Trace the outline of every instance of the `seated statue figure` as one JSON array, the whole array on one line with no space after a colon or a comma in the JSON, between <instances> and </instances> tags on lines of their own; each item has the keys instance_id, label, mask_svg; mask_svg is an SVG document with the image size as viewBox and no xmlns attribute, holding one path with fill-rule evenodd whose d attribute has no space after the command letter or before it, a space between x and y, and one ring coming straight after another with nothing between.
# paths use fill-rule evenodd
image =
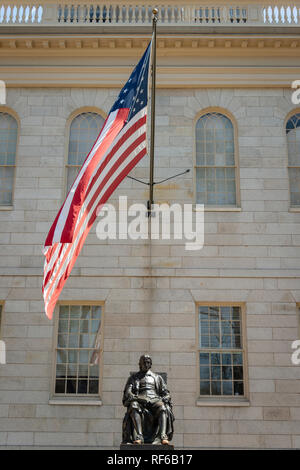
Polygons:
<instances>
[{"instance_id":1,"label":"seated statue figure","mask_svg":"<svg viewBox=\"0 0 300 470\"><path fill-rule=\"evenodd\" d=\"M172 410L171 398L169 392L163 379L160 375L154 373L150 370L152 365L152 358L148 355L144 355L140 357L139 363L140 371L130 376L125 387L123 397L123 405L128 408L123 421L123 443L140 444L147 443L168 445L173 435L173 426L174 416Z\"/></svg>"}]
</instances>

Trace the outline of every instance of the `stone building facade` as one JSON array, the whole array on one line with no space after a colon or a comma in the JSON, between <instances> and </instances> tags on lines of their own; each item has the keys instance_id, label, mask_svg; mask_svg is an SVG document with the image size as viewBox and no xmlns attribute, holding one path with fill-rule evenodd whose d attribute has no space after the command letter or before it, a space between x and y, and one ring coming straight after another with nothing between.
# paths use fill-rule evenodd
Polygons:
<instances>
[{"instance_id":1,"label":"stone building facade","mask_svg":"<svg viewBox=\"0 0 300 470\"><path fill-rule=\"evenodd\" d=\"M53 321L45 318L41 290L43 267L42 248L45 238L65 195L71 123L80 114L93 113L105 117L150 37L151 27L138 24L107 24L105 16L99 34L95 25L57 24L11 25L0 24L0 77L7 86L6 104L0 105L0 112L15 119L18 131L12 201L0 207L0 267L1 339L6 345L6 364L0 364L0 446L11 448L33 447L68 448L119 448L124 410L121 404L123 387L130 372L136 370L140 354L147 352L152 356L155 371L166 372L176 417L174 443L177 448L296 448L300 446L300 365L292 363L292 343L299 338L299 312L300 292L299 272L300 242L299 204L292 194L292 173L300 164L300 150L291 164L286 128L290 118L300 112L300 105L293 104L291 82L300 78L298 24L248 24L256 11L241 0L241 6L249 15L249 21L214 24L211 15L206 23L158 25L158 75L155 162L155 179L160 180L189 169L189 173L155 187L155 202L196 204L197 200L197 124L204 115L225 115L232 124L236 199L233 204L205 204L205 239L202 251L187 251L180 240L126 240L100 241L93 227L63 291ZM69 321L89 306L95 312L101 310L99 391L90 385L98 373L80 382L58 385L68 373L58 375L57 364L91 366L90 361L62 359L58 352L58 334L65 331L57 322L67 310ZM231 347L204 341L206 322L226 330L228 314L238 325L231 333ZM148 201L148 190L138 182L126 178L112 198L116 202L119 195L127 195L128 203ZM146 181L149 173L149 160L146 156L130 175Z\"/></svg>"}]
</instances>

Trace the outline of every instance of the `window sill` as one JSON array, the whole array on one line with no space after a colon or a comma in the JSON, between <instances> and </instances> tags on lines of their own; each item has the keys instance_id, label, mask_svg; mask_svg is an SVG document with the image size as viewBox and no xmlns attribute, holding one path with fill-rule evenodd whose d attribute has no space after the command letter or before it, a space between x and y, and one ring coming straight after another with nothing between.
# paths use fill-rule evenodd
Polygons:
<instances>
[{"instance_id":1,"label":"window sill","mask_svg":"<svg viewBox=\"0 0 300 470\"><path fill-rule=\"evenodd\" d=\"M0 204L0 211L10 211L14 209L14 207L12 206L1 206Z\"/></svg>"},{"instance_id":2,"label":"window sill","mask_svg":"<svg viewBox=\"0 0 300 470\"><path fill-rule=\"evenodd\" d=\"M300 211L300 207L290 207L289 210L289 212L293 212L291 213L295 212L299 213Z\"/></svg>"},{"instance_id":3,"label":"window sill","mask_svg":"<svg viewBox=\"0 0 300 470\"><path fill-rule=\"evenodd\" d=\"M51 405L62 405L91 406L102 406L102 401L98 399L93 400L89 400L83 399L84 400L76 399L78 400L60 399L56 399L54 398L49 400L48 404Z\"/></svg>"},{"instance_id":4,"label":"window sill","mask_svg":"<svg viewBox=\"0 0 300 470\"><path fill-rule=\"evenodd\" d=\"M211 207L207 206L205 207L204 208L204 212L241 212L241 207L225 207L227 206L221 207ZM202 212L202 209L198 209L195 207L194 207L193 211L198 212L198 211Z\"/></svg>"},{"instance_id":5,"label":"window sill","mask_svg":"<svg viewBox=\"0 0 300 470\"><path fill-rule=\"evenodd\" d=\"M245 399L236 398L224 399L224 398L217 400L219 399L210 399L198 398L196 402L196 406L222 406L241 407L245 407L250 406L250 402L248 399L244 398Z\"/></svg>"}]
</instances>

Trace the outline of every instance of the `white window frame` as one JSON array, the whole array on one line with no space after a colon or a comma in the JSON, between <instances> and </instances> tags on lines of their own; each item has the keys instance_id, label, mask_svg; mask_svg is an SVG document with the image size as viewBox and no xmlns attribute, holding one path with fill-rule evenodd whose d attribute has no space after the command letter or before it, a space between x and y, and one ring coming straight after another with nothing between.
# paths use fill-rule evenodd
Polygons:
<instances>
[{"instance_id":1,"label":"white window frame","mask_svg":"<svg viewBox=\"0 0 300 470\"><path fill-rule=\"evenodd\" d=\"M103 351L104 329L104 317L105 319L104 307L105 303L102 301L89 301L85 300L79 301L60 301L56 306L54 314L55 317L52 353L53 358L52 361L52 376L50 396L49 404L62 405L68 404L73 405L73 404L94 405L102 405L101 395L102 391L103 365ZM62 394L55 393L56 377L56 363L58 340L59 314L60 306L65 306L63 305L70 306L76 305L83 306L97 306L101 307L100 343L99 356L99 385L97 394ZM78 347L73 349L79 349Z\"/></svg>"},{"instance_id":2,"label":"white window frame","mask_svg":"<svg viewBox=\"0 0 300 470\"><path fill-rule=\"evenodd\" d=\"M196 406L250 406L249 395L248 364L248 358L246 330L246 304L242 302L220 302L202 301L200 302L196 302L196 348L197 354L196 363L197 371L196 375L197 381L197 395ZM244 394L243 396L219 395L200 395L200 352L215 352L219 353L242 352L243 356L243 372ZM218 307L240 307L242 329L241 327L242 337L242 346L239 350L216 348L200 348L199 325L199 306Z\"/></svg>"}]
</instances>

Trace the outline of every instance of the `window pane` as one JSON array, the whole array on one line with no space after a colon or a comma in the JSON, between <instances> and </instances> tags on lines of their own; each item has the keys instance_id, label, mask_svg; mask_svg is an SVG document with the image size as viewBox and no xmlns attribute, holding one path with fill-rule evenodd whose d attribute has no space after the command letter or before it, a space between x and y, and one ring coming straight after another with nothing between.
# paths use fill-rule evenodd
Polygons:
<instances>
[{"instance_id":1,"label":"window pane","mask_svg":"<svg viewBox=\"0 0 300 470\"><path fill-rule=\"evenodd\" d=\"M219 113L209 113L199 118L196 127L196 166L197 164L196 174L197 202L209 205L229 205L231 206L236 204L236 193L235 172L228 172L224 170L233 170L235 165L234 156L234 135L233 126L229 118Z\"/></svg>"},{"instance_id":2,"label":"window pane","mask_svg":"<svg viewBox=\"0 0 300 470\"><path fill-rule=\"evenodd\" d=\"M101 306L89 306L71 305L69 306L60 306L58 330L58 345L56 357L56 376L55 393L60 394L75 394L79 395L92 394L98 394L99 386L99 364L97 360L99 357L99 343L101 320Z\"/></svg>"}]
</instances>

